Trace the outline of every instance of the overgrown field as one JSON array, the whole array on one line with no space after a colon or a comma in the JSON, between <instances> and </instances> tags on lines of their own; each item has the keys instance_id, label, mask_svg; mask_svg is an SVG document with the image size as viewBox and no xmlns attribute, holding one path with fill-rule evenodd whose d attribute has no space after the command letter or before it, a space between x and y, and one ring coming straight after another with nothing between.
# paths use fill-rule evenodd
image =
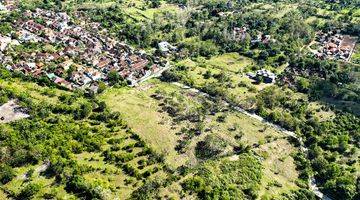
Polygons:
<instances>
[{"instance_id":1,"label":"overgrown field","mask_svg":"<svg viewBox=\"0 0 360 200\"><path fill-rule=\"evenodd\" d=\"M133 89L109 89L99 99L106 102L112 110L120 112L131 128L139 134L156 152L165 155L165 161L169 166L178 167L183 166L195 168L208 158L226 157L230 160L237 161L239 152L248 151L253 152L260 159L264 175L261 181L259 196L270 196L288 192L293 189L298 189L297 182L298 173L291 154L296 153L296 148L289 143L285 135L262 123L245 115L230 109L220 103L216 104L193 91L184 89L170 83L163 83L155 80ZM214 154L204 155L200 152L207 152L207 149L201 149L204 142L215 143L210 145L220 145Z\"/></svg>"}]
</instances>

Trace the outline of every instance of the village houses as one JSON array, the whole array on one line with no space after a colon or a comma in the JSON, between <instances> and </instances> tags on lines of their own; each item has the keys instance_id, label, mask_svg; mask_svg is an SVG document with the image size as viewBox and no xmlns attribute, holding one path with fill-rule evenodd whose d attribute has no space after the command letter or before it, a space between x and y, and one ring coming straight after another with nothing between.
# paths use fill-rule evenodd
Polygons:
<instances>
[{"instance_id":1,"label":"village houses","mask_svg":"<svg viewBox=\"0 0 360 200\"><path fill-rule=\"evenodd\" d=\"M37 8L34 12L28 11L24 13L25 18L14 23L14 28L19 41L14 41L8 36L0 36L0 59L10 71L18 71L35 77L45 75L53 82L68 89L83 88L88 88L100 81L107 82L107 75L112 71L117 72L124 80L128 80L133 85L142 79L158 72L162 66L158 64L154 64L148 55L142 51L138 51L123 43L115 40L103 34L97 34L100 32L98 23L91 24L92 29L90 30L83 26L75 24L71 22L71 17L64 13L58 13ZM7 53L6 49L9 45L29 43L39 43L43 45L57 46L54 52L34 52L33 55L23 55L23 61L19 63L13 63L12 59L5 59ZM158 45L165 52L169 52L176 48L165 42L163 42ZM52 68L48 66L56 66L56 70ZM70 69L75 70L68 73Z\"/></svg>"}]
</instances>

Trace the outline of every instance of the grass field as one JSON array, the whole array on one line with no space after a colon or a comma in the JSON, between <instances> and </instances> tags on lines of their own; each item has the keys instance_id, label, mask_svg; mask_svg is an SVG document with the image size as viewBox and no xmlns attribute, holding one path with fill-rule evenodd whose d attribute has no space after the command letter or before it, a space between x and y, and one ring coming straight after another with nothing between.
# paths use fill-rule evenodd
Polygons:
<instances>
[{"instance_id":1,"label":"grass field","mask_svg":"<svg viewBox=\"0 0 360 200\"><path fill-rule=\"evenodd\" d=\"M250 58L240 55L236 53L226 53L221 55L210 58L211 59L199 58L192 60L188 59L178 62L177 65L187 67L185 73L188 79L192 81L195 87L201 88L209 84L214 83L220 83L214 76L222 73L230 79L222 84L226 94L228 98L238 103L242 103L246 101L246 100L255 96L257 92L263 89L272 85L273 84L266 84L262 83L258 84L254 84L254 81L248 78L245 74L246 72L253 71L251 67L255 66L255 62ZM210 78L205 78L204 75L210 72L211 75ZM282 68L284 70L285 65L278 68L280 73Z\"/></svg>"},{"instance_id":2,"label":"grass field","mask_svg":"<svg viewBox=\"0 0 360 200\"><path fill-rule=\"evenodd\" d=\"M151 83L135 89L124 88L120 89L108 89L99 99L104 100L113 111L119 111L131 127L147 142L158 152L166 155L168 161L175 166L179 166L185 162L183 157L175 154L177 153L173 150L179 138L174 133L177 131L172 128L170 117L164 114L158 112L158 103L149 96L157 89L164 89L168 91L175 91L175 86L169 85L161 85L157 87L152 87L155 86Z\"/></svg>"},{"instance_id":3,"label":"grass field","mask_svg":"<svg viewBox=\"0 0 360 200\"><path fill-rule=\"evenodd\" d=\"M159 101L150 97L156 90L164 90L169 93L174 92L181 94L187 99L197 100L187 91L181 89L174 85L160 82L157 80L153 80L136 88L109 89L99 98L105 101L112 110L121 112L124 119L128 122L129 126L157 151L165 154L166 163L174 167L185 164L193 166L198 163L194 151L197 142L202 140L207 134L216 134L228 141L230 144L234 145L238 142L234 137L239 133L243 134L241 141L249 146L260 145L253 150L262 157L265 175L261 189L260 195L270 196L277 195L288 190L298 188L294 182L297 178L298 174L290 154L297 150L285 139L283 134L264 124L238 112L224 111L220 112L215 115L207 115L204 120L204 127L209 128L210 131L205 132L198 136L193 138L183 154L179 154L174 149L180 137L176 134L183 126L190 126L193 124L186 122L177 123L166 113L160 111ZM175 183L169 188L165 188L161 191L166 194L173 190L179 190L179 185ZM223 122L217 122L218 117L226 114L226 120ZM273 181L280 183L274 186ZM235 131L230 128L237 127Z\"/></svg>"}]
</instances>

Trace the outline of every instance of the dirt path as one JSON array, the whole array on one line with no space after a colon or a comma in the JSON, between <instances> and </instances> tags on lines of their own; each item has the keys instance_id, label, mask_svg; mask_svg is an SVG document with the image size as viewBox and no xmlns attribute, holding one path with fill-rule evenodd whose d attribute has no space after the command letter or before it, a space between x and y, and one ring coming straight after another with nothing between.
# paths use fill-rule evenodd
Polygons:
<instances>
[{"instance_id":1,"label":"dirt path","mask_svg":"<svg viewBox=\"0 0 360 200\"><path fill-rule=\"evenodd\" d=\"M34 169L34 173L36 176L43 172L49 167L50 163L48 162L44 162L42 165L38 166ZM23 174L22 174L17 177L17 179L24 180L28 178L27 176L27 172Z\"/></svg>"}]
</instances>

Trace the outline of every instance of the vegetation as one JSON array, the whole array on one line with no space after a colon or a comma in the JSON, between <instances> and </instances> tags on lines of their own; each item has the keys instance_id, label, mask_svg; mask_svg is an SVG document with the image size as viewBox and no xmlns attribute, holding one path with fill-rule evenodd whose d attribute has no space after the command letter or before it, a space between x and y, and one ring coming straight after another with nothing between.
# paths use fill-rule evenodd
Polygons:
<instances>
[{"instance_id":1,"label":"vegetation","mask_svg":"<svg viewBox=\"0 0 360 200\"><path fill-rule=\"evenodd\" d=\"M212 199L217 198L221 199L225 198L248 199L256 199L256 193L262 176L260 163L252 155L242 154L237 161L220 160L214 161L209 161L203 164L196 169L195 176L184 181L182 185L185 190L196 194L201 199Z\"/></svg>"},{"instance_id":2,"label":"vegetation","mask_svg":"<svg viewBox=\"0 0 360 200\"><path fill-rule=\"evenodd\" d=\"M247 199L317 199L316 195L309 183L313 178L321 193L333 199L355 200L360 198L359 156L360 134L359 43L348 61L318 59L314 55L314 40L318 31L327 32L339 30L340 35L360 36L360 6L358 1L346 0L342 1L320 0L297 1L287 0L280 1L218 0L205 1L171 0L120 0L64 0L20 0L13 5L19 10L0 13L0 34L17 40L13 23L26 20L26 10L42 9L69 13L74 22L87 28L91 21L99 24L101 32L151 54L150 63L169 62L171 67L158 78L131 88L117 71L109 72L107 83L99 82L98 94L80 89L71 91L54 84L44 75L37 78L9 71L0 62L0 107L12 99L30 117L8 123L0 123L0 199ZM33 53L56 52L65 48L68 44L48 45L41 43L23 42L19 45L11 45L5 54L12 56L14 65ZM158 46L164 40L175 46L175 51L165 55ZM255 73L264 69L276 75L275 81L267 81ZM64 60L57 60L46 66L53 73ZM71 66L61 77L68 78L76 66ZM0 52L0 60L8 58Z\"/></svg>"}]
</instances>

